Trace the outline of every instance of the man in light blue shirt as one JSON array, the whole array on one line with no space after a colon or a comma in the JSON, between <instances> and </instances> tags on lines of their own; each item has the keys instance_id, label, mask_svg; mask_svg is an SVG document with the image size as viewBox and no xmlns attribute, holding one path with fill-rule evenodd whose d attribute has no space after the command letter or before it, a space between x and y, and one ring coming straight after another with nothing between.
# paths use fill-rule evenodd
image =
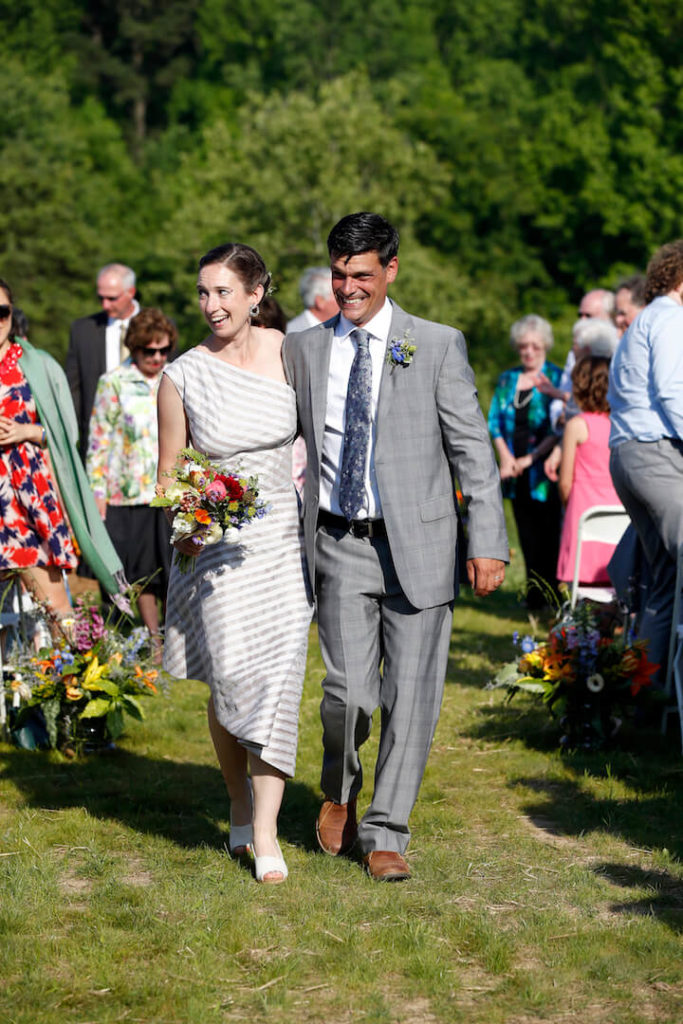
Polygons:
<instances>
[{"instance_id":1,"label":"man in light blue shirt","mask_svg":"<svg viewBox=\"0 0 683 1024\"><path fill-rule=\"evenodd\" d=\"M639 626L639 637L649 640L648 659L662 666L654 679L663 685L666 672L678 552L683 540L683 239L661 247L650 261L647 272L646 298L649 303L632 323L621 340L611 364L608 397L611 409L610 469L615 487L639 536L653 578Z\"/></svg>"}]
</instances>

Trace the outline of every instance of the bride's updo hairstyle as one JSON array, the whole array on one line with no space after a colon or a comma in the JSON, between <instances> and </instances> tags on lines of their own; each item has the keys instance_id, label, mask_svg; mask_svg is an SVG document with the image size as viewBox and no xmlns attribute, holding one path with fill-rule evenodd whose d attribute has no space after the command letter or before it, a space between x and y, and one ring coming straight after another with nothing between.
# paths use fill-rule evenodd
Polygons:
<instances>
[{"instance_id":1,"label":"bride's updo hairstyle","mask_svg":"<svg viewBox=\"0 0 683 1024\"><path fill-rule=\"evenodd\" d=\"M218 264L224 265L237 275L247 292L254 292L261 284L266 295L271 282L271 274L267 271L264 261L256 250L247 245L239 243L226 243L208 251L199 261L199 270L209 265Z\"/></svg>"}]
</instances>

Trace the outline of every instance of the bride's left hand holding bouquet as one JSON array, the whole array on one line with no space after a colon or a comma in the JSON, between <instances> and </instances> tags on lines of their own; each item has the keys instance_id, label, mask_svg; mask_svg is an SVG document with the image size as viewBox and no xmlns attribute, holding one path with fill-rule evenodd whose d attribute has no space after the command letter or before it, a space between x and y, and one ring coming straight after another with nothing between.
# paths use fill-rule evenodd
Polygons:
<instances>
[{"instance_id":1,"label":"bride's left hand holding bouquet","mask_svg":"<svg viewBox=\"0 0 683 1024\"><path fill-rule=\"evenodd\" d=\"M205 455L189 447L181 450L175 470L168 474L173 481L166 489L158 488L158 494L151 502L151 506L169 508L173 513L171 544L188 538L196 548L196 555L205 547L223 540L234 543L240 538L229 535L240 530L246 525L265 516L272 507L259 496L258 476L243 477L236 472L226 472ZM175 556L179 569L183 573L195 568L197 557L176 551Z\"/></svg>"}]
</instances>

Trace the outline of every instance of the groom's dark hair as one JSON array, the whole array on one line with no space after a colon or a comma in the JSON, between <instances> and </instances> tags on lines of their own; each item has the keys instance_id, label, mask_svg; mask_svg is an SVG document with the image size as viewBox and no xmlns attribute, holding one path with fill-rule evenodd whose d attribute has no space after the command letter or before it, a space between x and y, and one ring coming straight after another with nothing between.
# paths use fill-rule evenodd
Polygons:
<instances>
[{"instance_id":1,"label":"groom's dark hair","mask_svg":"<svg viewBox=\"0 0 683 1024\"><path fill-rule=\"evenodd\" d=\"M399 233L389 222L379 215L369 212L359 212L343 217L332 229L327 240L328 251L331 259L344 258L349 259L355 255L376 250L381 265L385 267L397 255L399 246Z\"/></svg>"}]
</instances>

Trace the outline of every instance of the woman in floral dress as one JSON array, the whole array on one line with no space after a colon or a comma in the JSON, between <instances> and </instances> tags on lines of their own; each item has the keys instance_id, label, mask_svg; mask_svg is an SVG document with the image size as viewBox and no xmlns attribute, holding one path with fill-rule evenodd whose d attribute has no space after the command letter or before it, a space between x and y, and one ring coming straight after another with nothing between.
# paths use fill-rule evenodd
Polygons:
<instances>
[{"instance_id":1,"label":"woman in floral dress","mask_svg":"<svg viewBox=\"0 0 683 1024\"><path fill-rule=\"evenodd\" d=\"M63 582L61 571L75 568L77 560L54 481L46 448L46 431L40 422L32 392L22 369L22 339L13 337L12 296L8 285L0 279L0 574L4 577L16 570L26 570L22 577L33 594L41 601L46 601L59 617L70 613L70 604Z\"/></svg>"},{"instance_id":2,"label":"woman in floral dress","mask_svg":"<svg viewBox=\"0 0 683 1024\"><path fill-rule=\"evenodd\" d=\"M103 527L76 448L78 430L67 381L59 364L47 353L36 348L18 335L13 317L13 300L10 286L0 278L0 578L21 571L21 580L37 599L47 604L58 619L70 614L71 608L61 572L73 570L77 562L69 525L82 552L103 588L114 595L126 589L122 566Z\"/></svg>"}]
</instances>

